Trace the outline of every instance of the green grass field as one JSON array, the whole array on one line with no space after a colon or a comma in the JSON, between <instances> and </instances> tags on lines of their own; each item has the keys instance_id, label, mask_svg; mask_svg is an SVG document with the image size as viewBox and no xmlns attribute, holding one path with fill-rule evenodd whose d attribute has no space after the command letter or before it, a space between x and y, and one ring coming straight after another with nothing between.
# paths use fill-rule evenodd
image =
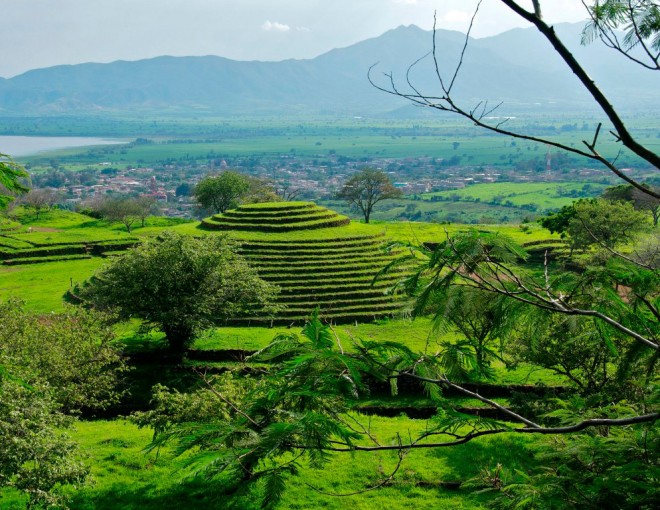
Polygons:
<instances>
[{"instance_id":1,"label":"green grass field","mask_svg":"<svg viewBox=\"0 0 660 510\"><path fill-rule=\"evenodd\" d=\"M498 492L480 492L485 487L480 474L501 464L509 478L515 478L515 469L529 468L535 449L532 438L501 436L493 440L486 438L450 449L413 451L406 457L395 481L378 490L346 497L341 495L363 490L385 478L395 467L397 456L393 453L334 454L321 471L302 465L300 476L291 479L279 508L294 510L321 508L341 510L349 506L355 510L430 508L480 510L496 496ZM162 449L157 453L145 454L144 448L151 439L151 433L123 420L83 422L77 424L72 436L80 443L82 452L91 467L93 483L72 494L71 510L137 510L224 509L245 510L258 509L260 489L251 494L223 494L223 479L212 481L186 479L185 458L175 459L169 449ZM424 429L427 421L402 418L359 417L387 444L395 439L397 433L406 435ZM5 492L0 504L3 510L18 510L24 508L24 499L14 493ZM445 482L463 482L460 489L442 488Z\"/></svg>"},{"instance_id":2,"label":"green grass field","mask_svg":"<svg viewBox=\"0 0 660 510\"><path fill-rule=\"evenodd\" d=\"M358 510L428 508L483 509L498 493L481 491L486 487L482 474L501 464L510 482L516 479L516 470L534 467L534 453L539 446L539 438L504 436L484 438L450 449L416 450L408 455L393 482L375 491L361 492L390 474L397 460L393 453L343 455L336 453L322 470L314 470L303 463L300 476L291 479L279 508L300 510L313 508L344 509L347 505ZM84 459L91 468L93 483L72 494L72 510L139 510L220 509L250 510L259 508L260 489L248 494L223 494L225 480L209 481L186 478L186 458L175 458L169 447L148 455L143 451L151 437L151 432L119 418L114 421L95 420L79 422L72 434L80 444ZM264 258L280 256L267 254L268 248L283 243L303 251L320 244L342 252L341 240L380 238L384 234L395 240L416 242L437 241L452 233L473 227L462 225L442 225L422 223L376 223L367 225L354 222L344 227L271 234L242 232L236 237L255 248L266 249ZM60 311L63 307L62 296L71 284L88 278L107 259L95 256L89 259L0 267L0 300L13 296L25 299L29 308L42 312ZM43 244L129 237L118 225L110 225L73 213L50 211L38 221L22 211L16 218L33 228L33 233L12 233L16 251L37 240ZM435 353L442 339L452 339L452 333L435 334L429 318L398 318L335 326L334 330L343 347L350 350L355 340L400 341L416 351ZM216 327L194 342L193 349L204 351L232 349L257 350L265 346L279 333L299 332L300 327L252 327ZM387 444L395 440L397 433L406 436L427 429L427 420L354 415ZM548 371L531 366L519 366L509 371L502 364L494 364L497 382L501 384L530 384L561 385L567 382ZM162 334L137 335L138 321L116 325L117 336L129 352L149 353L164 348ZM220 235L199 228L198 223L172 222L151 218L145 228L137 228L132 236L140 237L154 235L165 228L200 235ZM523 225L477 226L507 234L522 243L554 238L535 224ZM164 367L155 366L146 368L131 386L147 402L151 384L167 380ZM391 406L427 405L424 396L403 398L377 397L360 404ZM194 366L199 370L241 367L240 363L190 361L174 374L177 379ZM15 492L0 492L0 509L11 510L23 508L25 500ZM479 406L478 401L456 400L456 405ZM462 482L459 489L445 489L445 482ZM349 498L341 495L358 492Z\"/></svg>"},{"instance_id":3,"label":"green grass field","mask_svg":"<svg viewBox=\"0 0 660 510\"><path fill-rule=\"evenodd\" d=\"M555 210L570 204L579 197L590 197L599 196L607 186L602 184L592 183L587 184L579 182L532 182L528 183L501 183L477 184L461 189L423 194L421 198L428 201L436 197L440 197L446 200L457 200L471 202L485 202L490 203L494 201L514 207L533 206L539 211Z\"/></svg>"},{"instance_id":4,"label":"green grass field","mask_svg":"<svg viewBox=\"0 0 660 510\"><path fill-rule=\"evenodd\" d=\"M500 232L507 235L522 244L541 240L559 238L535 224L513 225L443 225L418 222L375 222L368 224L354 222L344 227L277 233L243 232L233 231L230 235L241 242L249 240L308 242L317 241L332 243L340 239L349 239L356 237L385 235L394 241L413 242L436 242L446 239L446 235L472 228ZM79 243L87 241L122 240L154 235L166 228L177 232L198 235L219 235L202 229L197 222L165 221L155 218L149 220L144 228L136 228L130 236L120 224L111 225L76 213L54 210L43 214L38 221L29 213L19 210L16 217L25 227L32 226L33 232L11 231L8 238L24 247L31 242L48 243ZM20 297L28 301L28 306L40 311L56 311L62 308L62 297L72 283L82 282L104 263L105 259L96 257L89 259L52 262L17 266L0 266L0 298Z\"/></svg>"}]
</instances>

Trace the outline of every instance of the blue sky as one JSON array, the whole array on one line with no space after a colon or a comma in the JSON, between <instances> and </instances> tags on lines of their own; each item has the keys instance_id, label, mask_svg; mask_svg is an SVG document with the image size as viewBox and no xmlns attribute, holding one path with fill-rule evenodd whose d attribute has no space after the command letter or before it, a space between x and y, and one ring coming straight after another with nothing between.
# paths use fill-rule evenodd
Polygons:
<instances>
[{"instance_id":1,"label":"blue sky","mask_svg":"<svg viewBox=\"0 0 660 510\"><path fill-rule=\"evenodd\" d=\"M34 68L94 61L134 60L161 55L217 55L240 60L280 60L288 58L312 58L333 48L347 46L401 25L415 24L429 30L436 10L440 28L465 31L477 0L0 0L2 23L0 34L0 76L9 77ZM484 0L474 31L476 37L492 35L525 24L514 16L497 0ZM581 0L545 0L544 13L550 22L577 21L585 18Z\"/></svg>"}]
</instances>

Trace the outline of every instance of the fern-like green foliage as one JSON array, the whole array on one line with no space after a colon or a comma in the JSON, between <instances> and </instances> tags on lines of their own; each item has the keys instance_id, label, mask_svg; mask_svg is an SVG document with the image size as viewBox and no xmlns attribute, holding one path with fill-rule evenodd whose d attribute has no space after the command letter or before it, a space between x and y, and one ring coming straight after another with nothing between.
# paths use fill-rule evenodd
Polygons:
<instances>
[{"instance_id":1,"label":"fern-like green foliage","mask_svg":"<svg viewBox=\"0 0 660 510\"><path fill-rule=\"evenodd\" d=\"M7 155L0 153L0 209L5 208L8 203L12 201L15 195L28 192L27 186L23 183L29 181L29 176L27 172Z\"/></svg>"}]
</instances>

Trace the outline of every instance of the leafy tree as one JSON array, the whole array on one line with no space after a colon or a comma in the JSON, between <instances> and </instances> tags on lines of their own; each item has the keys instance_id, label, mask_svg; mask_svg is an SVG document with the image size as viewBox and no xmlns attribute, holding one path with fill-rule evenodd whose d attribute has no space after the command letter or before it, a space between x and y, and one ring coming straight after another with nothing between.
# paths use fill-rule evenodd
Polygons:
<instances>
[{"instance_id":1,"label":"leafy tree","mask_svg":"<svg viewBox=\"0 0 660 510\"><path fill-rule=\"evenodd\" d=\"M541 226L547 229L552 233L559 233L563 239L566 235L570 222L575 216L575 211L574 204L567 206L563 206L560 210L545 217L540 218L538 221Z\"/></svg>"},{"instance_id":2,"label":"leafy tree","mask_svg":"<svg viewBox=\"0 0 660 510\"><path fill-rule=\"evenodd\" d=\"M619 349L623 345L621 336L598 327L594 319L559 316L533 310L527 310L528 317L524 314L517 314L517 337L515 341L509 342L508 349L514 359L545 368L565 377L575 385L582 396L592 396L605 389L608 384L617 385L616 370L617 357Z\"/></svg>"},{"instance_id":3,"label":"leafy tree","mask_svg":"<svg viewBox=\"0 0 660 510\"><path fill-rule=\"evenodd\" d=\"M364 217L366 223L368 223L374 206L382 200L401 197L402 193L400 189L394 187L390 179L383 171L372 168L366 167L356 173L347 180L337 195L338 198L344 200L361 211Z\"/></svg>"},{"instance_id":4,"label":"leafy tree","mask_svg":"<svg viewBox=\"0 0 660 510\"><path fill-rule=\"evenodd\" d=\"M65 508L67 491L61 489L84 484L89 471L81 461L76 445L66 433L66 429L76 422L71 413L75 414L84 409L101 409L117 401L120 394L116 388L120 375L126 368L119 351L112 341L113 335L104 316L87 310L70 308L61 314L40 314L25 310L19 301L0 303L0 433L0 489L10 486L28 495L28 508Z\"/></svg>"},{"instance_id":5,"label":"leafy tree","mask_svg":"<svg viewBox=\"0 0 660 510\"><path fill-rule=\"evenodd\" d=\"M148 240L98 271L79 291L80 296L91 304L102 309L117 309L122 318L136 317L141 319L146 329L157 327L164 331L172 352L181 355L199 332L225 319L249 313L268 313L268 306L277 289L260 279L257 274L235 250L235 246L227 237L216 235L197 238L164 231L158 238Z\"/></svg>"},{"instance_id":6,"label":"leafy tree","mask_svg":"<svg viewBox=\"0 0 660 510\"><path fill-rule=\"evenodd\" d=\"M193 192L194 197L201 207L209 210L215 213L223 213L227 210L236 207L244 196L249 192L251 186L248 178L236 172L230 171L226 171L216 176L208 176L202 179L196 186Z\"/></svg>"},{"instance_id":7,"label":"leafy tree","mask_svg":"<svg viewBox=\"0 0 660 510\"><path fill-rule=\"evenodd\" d=\"M600 244L607 248L614 248L618 243L631 240L634 235L646 228L643 214L634 210L632 203L614 202L597 200L580 200L574 204L575 215L569 222L567 230L571 240L571 246L575 248L584 248L596 244Z\"/></svg>"},{"instance_id":8,"label":"leafy tree","mask_svg":"<svg viewBox=\"0 0 660 510\"><path fill-rule=\"evenodd\" d=\"M248 203L259 203L280 201L280 198L274 189L272 184L269 180L248 176L247 178L250 184L250 187L247 193L243 198L243 202Z\"/></svg>"},{"instance_id":9,"label":"leafy tree","mask_svg":"<svg viewBox=\"0 0 660 510\"><path fill-rule=\"evenodd\" d=\"M650 213L653 221L653 225L657 226L660 215L660 199L649 195L637 189L630 185L619 185L606 189L601 196L607 200L631 202L636 210L643 211ZM644 186L650 188L651 186Z\"/></svg>"},{"instance_id":10,"label":"leafy tree","mask_svg":"<svg viewBox=\"0 0 660 510\"><path fill-rule=\"evenodd\" d=\"M138 221L144 215L143 210L135 201L134 199L128 198L119 198L115 199L109 199L104 202L102 206L102 214L104 218L110 221L119 222L124 225L128 233L130 233L132 225Z\"/></svg>"},{"instance_id":11,"label":"leafy tree","mask_svg":"<svg viewBox=\"0 0 660 510\"><path fill-rule=\"evenodd\" d=\"M157 201L153 196L143 195L132 199L136 206L137 215L141 222L141 227L145 227L145 221L148 216L158 213L158 205Z\"/></svg>"},{"instance_id":12,"label":"leafy tree","mask_svg":"<svg viewBox=\"0 0 660 510\"><path fill-rule=\"evenodd\" d=\"M588 12L591 18L583 32L583 43L589 43L598 37L604 44L637 63L651 70L660 70L660 7L654 0L601 0L588 7ZM641 55L634 54L630 51L641 46ZM621 41L619 31L622 27L626 34Z\"/></svg>"},{"instance_id":13,"label":"leafy tree","mask_svg":"<svg viewBox=\"0 0 660 510\"><path fill-rule=\"evenodd\" d=\"M41 212L50 210L50 208L58 201L58 195L55 191L47 189L31 189L21 200L21 201L25 207L34 211L37 220L39 219Z\"/></svg>"},{"instance_id":14,"label":"leafy tree","mask_svg":"<svg viewBox=\"0 0 660 510\"><path fill-rule=\"evenodd\" d=\"M650 195L637 189L633 189L633 206L638 210L647 212L651 215L654 226L657 226L660 219L660 199ZM655 190L657 193L658 189L656 186Z\"/></svg>"},{"instance_id":15,"label":"leafy tree","mask_svg":"<svg viewBox=\"0 0 660 510\"><path fill-rule=\"evenodd\" d=\"M121 375L126 369L120 350L114 342L114 334L109 326L109 317L99 313L69 306L62 313L45 315L25 310L20 301L10 301L0 304L0 350L8 359L13 360L12 365L21 367L19 372L22 380L31 385L48 384L50 393L62 410L69 413L87 409L102 409L117 401L120 396L116 389Z\"/></svg>"},{"instance_id":16,"label":"leafy tree","mask_svg":"<svg viewBox=\"0 0 660 510\"><path fill-rule=\"evenodd\" d=\"M65 508L66 495L61 492L62 487L82 485L88 476L88 470L80 460L76 445L63 430L72 424L72 419L60 413L58 404L47 393L39 389L22 384L17 380L0 373L0 489L8 487L14 488L27 494L28 498L27 508Z\"/></svg>"},{"instance_id":17,"label":"leafy tree","mask_svg":"<svg viewBox=\"0 0 660 510\"><path fill-rule=\"evenodd\" d=\"M500 296L494 296L476 289L456 286L441 289L441 292L421 292L417 297L417 302L413 312L413 316L422 316L429 313L433 314L434 328L438 333L456 332L461 336L457 341L443 341L438 352L441 364L452 379L463 381L481 377L489 378L493 376L490 366L492 361L497 360L505 362L501 338L510 328L512 304ZM414 295L414 289L407 288Z\"/></svg>"},{"instance_id":18,"label":"leafy tree","mask_svg":"<svg viewBox=\"0 0 660 510\"><path fill-rule=\"evenodd\" d=\"M190 184L184 182L178 185L175 190L175 196L178 197L190 196L192 192L192 188Z\"/></svg>"},{"instance_id":19,"label":"leafy tree","mask_svg":"<svg viewBox=\"0 0 660 510\"><path fill-rule=\"evenodd\" d=\"M625 510L652 510L660 496L657 482L659 457L658 436L657 427L649 426L630 430L610 428L589 434L555 437L543 440L537 458L540 467L525 473L518 473L511 483L502 488L498 508L594 510L608 509Z\"/></svg>"},{"instance_id":20,"label":"leafy tree","mask_svg":"<svg viewBox=\"0 0 660 510\"><path fill-rule=\"evenodd\" d=\"M5 208L13 199L15 194L27 193L28 189L21 181L29 179L29 175L21 166L17 164L7 155L0 153L0 209Z\"/></svg>"}]
</instances>

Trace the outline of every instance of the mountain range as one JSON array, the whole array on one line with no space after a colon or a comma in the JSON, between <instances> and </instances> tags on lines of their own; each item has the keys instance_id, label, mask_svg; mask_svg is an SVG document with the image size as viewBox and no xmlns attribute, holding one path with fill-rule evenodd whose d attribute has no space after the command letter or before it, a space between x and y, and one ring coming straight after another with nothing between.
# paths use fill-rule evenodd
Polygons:
<instances>
[{"instance_id":1,"label":"mountain range","mask_svg":"<svg viewBox=\"0 0 660 510\"><path fill-rule=\"evenodd\" d=\"M144 60L65 65L33 70L9 79L0 79L0 115L30 115L141 112L153 114L179 113L201 115L343 115L366 116L406 114L412 111L405 100L380 92L369 83L366 75L371 67L374 80L386 87L390 82L385 73L392 73L399 89L407 92L406 72L411 64L426 54L410 71L410 80L421 93L429 95L438 95L437 79L431 55L432 33L413 26L403 26L345 48L335 49L313 59L272 62L232 60L217 56L189 57L164 56ZM573 111L588 108L592 102L575 78L538 32L531 28L512 30L492 37L469 40L463 64L454 86L455 97L468 106L487 99L491 104L503 101L505 111L515 112L524 109ZM580 46L581 24L559 24L555 29L594 79L618 107L639 110L652 109L660 103L660 88L653 81L653 74L617 55L599 43ZM466 37L458 32L437 30L436 45L440 72L451 78Z\"/></svg>"}]
</instances>

